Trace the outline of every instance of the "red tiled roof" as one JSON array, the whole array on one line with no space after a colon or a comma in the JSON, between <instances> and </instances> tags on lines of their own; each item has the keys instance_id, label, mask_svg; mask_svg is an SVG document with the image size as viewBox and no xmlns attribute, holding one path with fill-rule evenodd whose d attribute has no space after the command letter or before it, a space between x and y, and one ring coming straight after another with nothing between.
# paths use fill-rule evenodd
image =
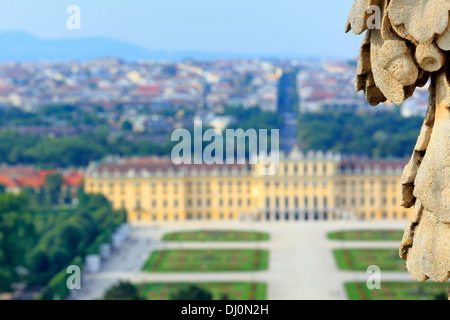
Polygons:
<instances>
[{"instance_id":1,"label":"red tiled roof","mask_svg":"<svg viewBox=\"0 0 450 320\"><path fill-rule=\"evenodd\" d=\"M1 175L0 178L0 185L3 185L10 188L14 187L18 187L19 186L18 182L13 179L10 177L5 175Z\"/></svg>"},{"instance_id":2,"label":"red tiled roof","mask_svg":"<svg viewBox=\"0 0 450 320\"><path fill-rule=\"evenodd\" d=\"M160 93L160 90L159 86L155 85L143 85L137 87L136 90L139 94L145 94L147 95L152 94L156 95Z\"/></svg>"},{"instance_id":3,"label":"red tiled roof","mask_svg":"<svg viewBox=\"0 0 450 320\"><path fill-rule=\"evenodd\" d=\"M327 99L329 100L334 98L334 93L330 92L315 92L312 94L312 98L317 99Z\"/></svg>"},{"instance_id":4,"label":"red tiled roof","mask_svg":"<svg viewBox=\"0 0 450 320\"><path fill-rule=\"evenodd\" d=\"M83 178L83 174L77 171L72 171L65 175L63 175L63 185L66 186L80 186L82 182Z\"/></svg>"},{"instance_id":5,"label":"red tiled roof","mask_svg":"<svg viewBox=\"0 0 450 320\"><path fill-rule=\"evenodd\" d=\"M36 176L26 176L18 178L17 179L18 182L21 187L25 187L26 186L34 188L43 187L45 184L45 176L38 175Z\"/></svg>"},{"instance_id":6,"label":"red tiled roof","mask_svg":"<svg viewBox=\"0 0 450 320\"><path fill-rule=\"evenodd\" d=\"M16 166L14 167L6 167L0 168L0 183L8 187L29 187L36 188L45 186L45 180L48 175L58 174L58 170L39 170L29 167ZM63 174L63 185L70 186L80 186L84 175L80 172L73 170Z\"/></svg>"}]
</instances>

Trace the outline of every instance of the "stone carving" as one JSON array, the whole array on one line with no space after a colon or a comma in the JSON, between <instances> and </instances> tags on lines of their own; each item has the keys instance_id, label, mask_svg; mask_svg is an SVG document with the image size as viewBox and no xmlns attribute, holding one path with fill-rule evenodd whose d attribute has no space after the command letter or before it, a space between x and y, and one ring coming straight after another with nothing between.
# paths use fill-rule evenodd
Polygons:
<instances>
[{"instance_id":1,"label":"stone carving","mask_svg":"<svg viewBox=\"0 0 450 320\"><path fill-rule=\"evenodd\" d=\"M364 90L368 102L374 106L387 100L399 105L413 94L416 87L421 87L429 83L430 96L427 113L410 162L404 169L401 188L402 206L406 208L414 208L409 225L405 231L400 250L400 257L406 260L407 268L416 280L423 281L430 279L437 282L446 282L450 276L450 58L450 0L355 0L346 27L346 32L352 30L356 35L367 31L360 50L356 75L355 87L357 91ZM377 26L370 22L373 14L379 14L381 23ZM370 10L371 6L377 6L378 10Z\"/></svg>"}]
</instances>

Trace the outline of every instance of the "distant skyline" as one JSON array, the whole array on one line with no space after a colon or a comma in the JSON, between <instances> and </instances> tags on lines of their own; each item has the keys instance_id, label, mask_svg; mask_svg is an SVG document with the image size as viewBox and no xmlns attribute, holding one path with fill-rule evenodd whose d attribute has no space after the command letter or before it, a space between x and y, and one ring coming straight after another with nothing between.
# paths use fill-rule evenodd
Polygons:
<instances>
[{"instance_id":1,"label":"distant skyline","mask_svg":"<svg viewBox=\"0 0 450 320\"><path fill-rule=\"evenodd\" d=\"M145 1L135 0L122 1L118 0L102 1L68 0L18 0L12 1L0 0L0 31L24 31L42 39L63 39L93 37L104 37L126 42L152 50L234 53L279 56L354 58L357 54L362 38L344 33L345 23L352 4L354 0L324 0L320 1L302 0L284 0L280 1L258 0L166 0L162 1L150 0ZM69 16L65 11L69 5L78 5L81 10L81 30L68 30L65 22Z\"/></svg>"}]
</instances>

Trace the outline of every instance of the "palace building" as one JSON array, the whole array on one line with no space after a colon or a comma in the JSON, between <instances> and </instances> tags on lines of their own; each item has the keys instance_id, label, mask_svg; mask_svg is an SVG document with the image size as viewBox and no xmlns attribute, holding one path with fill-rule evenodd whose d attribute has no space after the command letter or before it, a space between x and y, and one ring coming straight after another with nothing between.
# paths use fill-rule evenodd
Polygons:
<instances>
[{"instance_id":1,"label":"palace building","mask_svg":"<svg viewBox=\"0 0 450 320\"><path fill-rule=\"evenodd\" d=\"M108 158L99 163L92 163L85 174L85 188L87 193L100 193L109 199L115 209L126 209L129 222L143 221L226 220L291 221L345 219L401 219L409 217L409 212L400 207L400 178L407 160L374 160L358 158L343 158L339 154L316 152L303 153L294 149L288 156L281 155L279 171L276 175L269 176L262 174L262 167L258 165L174 165L170 158Z\"/></svg>"}]
</instances>

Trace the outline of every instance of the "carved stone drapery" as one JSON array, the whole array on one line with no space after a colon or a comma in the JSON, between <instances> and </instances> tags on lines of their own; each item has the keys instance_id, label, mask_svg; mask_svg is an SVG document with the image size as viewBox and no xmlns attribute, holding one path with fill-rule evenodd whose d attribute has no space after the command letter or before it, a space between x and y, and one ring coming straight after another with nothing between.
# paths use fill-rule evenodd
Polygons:
<instances>
[{"instance_id":1,"label":"carved stone drapery","mask_svg":"<svg viewBox=\"0 0 450 320\"><path fill-rule=\"evenodd\" d=\"M431 279L437 282L446 282L450 276L450 51L450 0L355 0L346 27L346 32L352 30L356 35L367 31L360 50L355 85L357 91L364 90L367 100L372 106L388 100L398 105L414 94L415 87L421 87L429 83L430 95L428 109L418 140L409 163L404 169L401 188L402 206L406 208L414 207L410 223L405 231L400 250L400 257L406 260L407 268L416 280L423 281ZM376 14L380 14L381 24L377 25L373 23ZM380 10L372 10L374 5Z\"/></svg>"}]
</instances>

